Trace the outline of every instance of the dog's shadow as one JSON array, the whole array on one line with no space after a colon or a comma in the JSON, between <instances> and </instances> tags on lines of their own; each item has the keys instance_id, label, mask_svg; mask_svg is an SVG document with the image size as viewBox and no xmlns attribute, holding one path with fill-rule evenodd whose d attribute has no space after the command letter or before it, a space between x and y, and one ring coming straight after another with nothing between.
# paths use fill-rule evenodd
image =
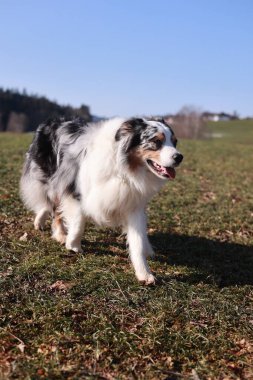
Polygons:
<instances>
[{"instance_id":1,"label":"dog's shadow","mask_svg":"<svg viewBox=\"0 0 253 380\"><path fill-rule=\"evenodd\" d=\"M234 286L239 285L253 285L253 246L249 246L241 244L208 239L203 237L182 235L167 233L153 233L149 238L156 254L154 260L162 263L166 263L174 267L168 275L159 275L157 280L168 281L174 278L179 281L191 284L202 282L208 284L215 284L220 287ZM118 232L112 231L108 232L104 232L96 242L83 242L88 246L89 252L98 255L105 254L115 256L126 252L126 247L125 238L119 238ZM177 270L177 267L187 267L190 270Z\"/></svg>"},{"instance_id":2,"label":"dog's shadow","mask_svg":"<svg viewBox=\"0 0 253 380\"><path fill-rule=\"evenodd\" d=\"M207 283L214 283L220 287L240 285L253 285L253 246L248 246L236 243L222 242L216 240L212 240L201 237L163 233L158 233L150 236L151 243L154 247L156 253L155 260L161 262L165 262L170 265L175 266L185 266L194 269L187 274L174 276L180 281L192 283L196 283L200 282Z\"/></svg>"}]
</instances>

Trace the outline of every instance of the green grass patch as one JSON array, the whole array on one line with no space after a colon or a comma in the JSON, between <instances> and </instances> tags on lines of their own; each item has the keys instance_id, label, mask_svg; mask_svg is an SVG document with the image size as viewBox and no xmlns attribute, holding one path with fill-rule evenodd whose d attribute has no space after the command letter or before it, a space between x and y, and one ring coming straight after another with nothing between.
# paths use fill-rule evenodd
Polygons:
<instances>
[{"instance_id":1,"label":"green grass patch","mask_svg":"<svg viewBox=\"0 0 253 380\"><path fill-rule=\"evenodd\" d=\"M225 124L212 123L211 129L223 133L223 137L204 141L181 141L180 149L186 157L175 181L167 184L148 206L150 239L158 255L149 263L158 278L157 286L145 287L137 283L126 252L124 238L119 236L119 231L99 229L89 224L84 235L85 254L71 254L51 239L49 225L44 233L32 229L32 215L23 208L18 195L18 184L25 151L31 139L31 135L0 134L0 360L0 379L190 379L253 379L253 191L252 149L253 135L252 122L245 121L238 128L236 122ZM27 240L19 240L27 232Z\"/></svg>"},{"instance_id":2,"label":"green grass patch","mask_svg":"<svg viewBox=\"0 0 253 380\"><path fill-rule=\"evenodd\" d=\"M253 144L253 120L235 120L231 121L209 122L208 126L216 138L221 138L232 143Z\"/></svg>"}]
</instances>

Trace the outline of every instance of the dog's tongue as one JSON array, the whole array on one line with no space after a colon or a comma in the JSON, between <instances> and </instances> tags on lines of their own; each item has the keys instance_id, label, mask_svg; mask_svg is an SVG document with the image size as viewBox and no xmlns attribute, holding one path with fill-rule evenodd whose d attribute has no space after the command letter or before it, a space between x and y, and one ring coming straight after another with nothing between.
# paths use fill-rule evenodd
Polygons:
<instances>
[{"instance_id":1,"label":"dog's tongue","mask_svg":"<svg viewBox=\"0 0 253 380\"><path fill-rule=\"evenodd\" d=\"M154 165L155 167L158 172L159 173L163 175L169 179L174 179L176 175L175 169L174 168L162 166L154 162Z\"/></svg>"},{"instance_id":2,"label":"dog's tongue","mask_svg":"<svg viewBox=\"0 0 253 380\"><path fill-rule=\"evenodd\" d=\"M163 173L167 175L166 176L169 178L167 179L174 179L176 175L175 169L173 168L167 167L163 167Z\"/></svg>"}]
</instances>

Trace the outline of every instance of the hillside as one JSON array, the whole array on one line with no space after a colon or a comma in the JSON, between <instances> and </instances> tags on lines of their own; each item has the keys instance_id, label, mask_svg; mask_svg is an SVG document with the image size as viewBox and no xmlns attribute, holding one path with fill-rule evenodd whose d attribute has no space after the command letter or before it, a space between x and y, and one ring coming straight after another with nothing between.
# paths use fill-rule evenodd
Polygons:
<instances>
[{"instance_id":1,"label":"hillside","mask_svg":"<svg viewBox=\"0 0 253 380\"><path fill-rule=\"evenodd\" d=\"M25 92L21 93L15 90L8 90L0 89L0 131L22 132L35 130L39 123L51 117L57 117L61 116L65 117L78 116L82 117L86 121L90 121L91 117L88 105L82 105L78 108L74 108L68 105L64 106L60 105L55 102L48 100L47 98L36 95L29 95Z\"/></svg>"}]
</instances>

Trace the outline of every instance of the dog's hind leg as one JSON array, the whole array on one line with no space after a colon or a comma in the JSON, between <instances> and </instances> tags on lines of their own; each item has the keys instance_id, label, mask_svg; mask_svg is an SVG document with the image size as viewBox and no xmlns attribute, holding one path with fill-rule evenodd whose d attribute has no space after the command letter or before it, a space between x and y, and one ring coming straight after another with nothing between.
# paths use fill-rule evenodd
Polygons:
<instances>
[{"instance_id":1,"label":"dog's hind leg","mask_svg":"<svg viewBox=\"0 0 253 380\"><path fill-rule=\"evenodd\" d=\"M35 214L34 225L35 230L43 229L46 221L50 214L52 210L52 206L47 196L47 187L40 179L36 178L29 173L31 172L27 172L21 177L20 186L20 193L23 200L28 209L32 210Z\"/></svg>"},{"instance_id":2,"label":"dog's hind leg","mask_svg":"<svg viewBox=\"0 0 253 380\"><path fill-rule=\"evenodd\" d=\"M81 245L81 238L84 230L85 222L85 218L81 208L80 202L76 199L70 196L64 197L61 201L61 205L60 207L63 218L66 224L67 231L66 242L66 249L76 252L83 252Z\"/></svg>"},{"instance_id":3,"label":"dog's hind leg","mask_svg":"<svg viewBox=\"0 0 253 380\"><path fill-rule=\"evenodd\" d=\"M61 214L59 214L56 210L54 217L52 225L52 238L62 244L65 244L66 240L66 231Z\"/></svg>"},{"instance_id":4,"label":"dog's hind leg","mask_svg":"<svg viewBox=\"0 0 253 380\"><path fill-rule=\"evenodd\" d=\"M147 237L146 228L146 218L144 210L140 210L135 212L128 216L127 235L127 241L128 241L130 257L135 271L136 276L138 280L147 284L151 284L155 282L155 278L152 274L147 263L146 256L153 251Z\"/></svg>"},{"instance_id":5,"label":"dog's hind leg","mask_svg":"<svg viewBox=\"0 0 253 380\"><path fill-rule=\"evenodd\" d=\"M45 208L39 209L41 210L37 212L34 221L34 228L37 230L43 230L45 225L45 223L48 218L50 214L50 209L49 211L48 207L43 207Z\"/></svg>"}]
</instances>

